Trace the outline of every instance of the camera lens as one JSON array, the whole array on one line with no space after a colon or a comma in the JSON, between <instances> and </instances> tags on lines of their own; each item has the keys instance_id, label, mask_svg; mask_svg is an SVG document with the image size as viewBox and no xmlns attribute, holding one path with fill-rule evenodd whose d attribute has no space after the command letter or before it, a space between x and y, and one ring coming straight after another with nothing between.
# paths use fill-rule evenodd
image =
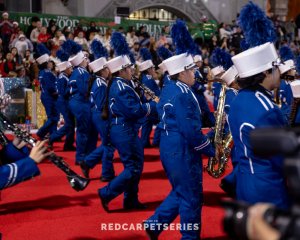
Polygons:
<instances>
[{"instance_id":1,"label":"camera lens","mask_svg":"<svg viewBox=\"0 0 300 240\"><path fill-rule=\"evenodd\" d=\"M224 230L230 237L230 239L242 239L247 240L247 231L246 226L247 222L248 210L249 205L244 203L240 203L229 201L223 201L222 204L225 209L225 216L223 221Z\"/></svg>"}]
</instances>

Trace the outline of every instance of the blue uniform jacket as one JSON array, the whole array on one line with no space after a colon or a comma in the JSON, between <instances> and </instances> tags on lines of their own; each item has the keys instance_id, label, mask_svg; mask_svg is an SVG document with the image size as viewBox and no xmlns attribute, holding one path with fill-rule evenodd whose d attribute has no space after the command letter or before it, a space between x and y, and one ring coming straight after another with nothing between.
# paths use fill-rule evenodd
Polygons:
<instances>
[{"instance_id":1,"label":"blue uniform jacket","mask_svg":"<svg viewBox=\"0 0 300 240\"><path fill-rule=\"evenodd\" d=\"M1 152L1 156L3 157L7 156L15 162L1 166L0 167L0 190L14 185L39 174L40 173L38 168L35 162L29 157L27 157L28 155L14 147L12 143L9 143Z\"/></svg>"},{"instance_id":2,"label":"blue uniform jacket","mask_svg":"<svg viewBox=\"0 0 300 240\"><path fill-rule=\"evenodd\" d=\"M56 77L50 70L46 69L40 71L39 76L40 87L43 95L47 97L55 97L57 92L56 91Z\"/></svg>"},{"instance_id":3,"label":"blue uniform jacket","mask_svg":"<svg viewBox=\"0 0 300 240\"><path fill-rule=\"evenodd\" d=\"M212 89L214 97L213 104L215 111L217 108L218 102L221 89L222 84L218 82L214 82L213 85Z\"/></svg>"},{"instance_id":4,"label":"blue uniform jacket","mask_svg":"<svg viewBox=\"0 0 300 240\"><path fill-rule=\"evenodd\" d=\"M69 97L69 90L68 86L69 80L68 75L67 77L66 73L62 72L63 73L60 73L57 79L56 84L57 92L60 98L67 100Z\"/></svg>"},{"instance_id":5,"label":"blue uniform jacket","mask_svg":"<svg viewBox=\"0 0 300 240\"><path fill-rule=\"evenodd\" d=\"M281 106L281 110L283 114L286 118L287 119L289 119L291 109L291 105L293 101L293 97L291 87L289 83L290 82L284 81L286 80L281 80L280 87L280 92Z\"/></svg>"},{"instance_id":6,"label":"blue uniform jacket","mask_svg":"<svg viewBox=\"0 0 300 240\"><path fill-rule=\"evenodd\" d=\"M142 104L140 98L133 88L129 86L129 82L119 77L117 77L112 80L113 81L110 89L109 96L109 103L110 117L112 120L112 124L116 124L116 125L128 123L134 125L137 121L137 120L141 118L149 115L154 108L156 108L156 102L152 101Z\"/></svg>"},{"instance_id":7,"label":"blue uniform jacket","mask_svg":"<svg viewBox=\"0 0 300 240\"><path fill-rule=\"evenodd\" d=\"M106 91L107 85L106 81L102 78L101 77L97 77L93 83L90 94L91 94L90 98L92 107L99 111L102 111L105 101L106 95Z\"/></svg>"},{"instance_id":8,"label":"blue uniform jacket","mask_svg":"<svg viewBox=\"0 0 300 240\"><path fill-rule=\"evenodd\" d=\"M88 98L88 88L90 75L86 69L81 67L76 67L73 71L70 77L69 84L68 86L70 90L70 95L77 98L78 99L84 101L89 101Z\"/></svg>"},{"instance_id":9,"label":"blue uniform jacket","mask_svg":"<svg viewBox=\"0 0 300 240\"><path fill-rule=\"evenodd\" d=\"M149 75L143 74L142 77L141 82L151 90L154 92L157 97L159 97L160 93L160 90L154 79Z\"/></svg>"},{"instance_id":10,"label":"blue uniform jacket","mask_svg":"<svg viewBox=\"0 0 300 240\"><path fill-rule=\"evenodd\" d=\"M283 174L283 157L277 156L266 158L259 157L253 153L252 147L250 143L250 134L253 129L264 127L282 127L287 124L280 110L272 101L272 93L266 90L261 85L254 89L246 89L240 90L238 94L232 102L229 113L229 123L235 146L235 152L238 163L237 196L237 200L243 200L251 203L262 202L268 202L273 203L279 207L287 207L288 201Z\"/></svg>"},{"instance_id":11,"label":"blue uniform jacket","mask_svg":"<svg viewBox=\"0 0 300 240\"><path fill-rule=\"evenodd\" d=\"M178 133L183 139L190 149L196 151L200 151L208 156L214 156L214 149L208 138L202 134L201 111L197 100L195 96L191 90L186 84L179 81L175 81L171 80L166 88L162 89L160 101L157 106L158 113L161 121L159 127L163 129L167 134L170 132L174 133Z\"/></svg>"}]
</instances>

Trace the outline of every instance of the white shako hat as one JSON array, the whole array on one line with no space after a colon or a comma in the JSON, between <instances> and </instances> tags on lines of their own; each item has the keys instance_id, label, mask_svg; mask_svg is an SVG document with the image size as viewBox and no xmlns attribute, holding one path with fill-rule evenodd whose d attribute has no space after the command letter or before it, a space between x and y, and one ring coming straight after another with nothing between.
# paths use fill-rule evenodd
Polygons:
<instances>
[{"instance_id":1,"label":"white shako hat","mask_svg":"<svg viewBox=\"0 0 300 240\"><path fill-rule=\"evenodd\" d=\"M268 42L268 43L263 44L249 49L237 55L232 57L232 60L238 72L238 76L241 78L244 78L252 76L272 68L274 65L280 65L280 60L273 43Z\"/></svg>"},{"instance_id":2,"label":"white shako hat","mask_svg":"<svg viewBox=\"0 0 300 240\"><path fill-rule=\"evenodd\" d=\"M235 66L234 65L228 69L221 77L221 79L225 81L227 85L227 86L231 86L230 85L236 78L238 74L238 72Z\"/></svg>"},{"instance_id":3,"label":"white shako hat","mask_svg":"<svg viewBox=\"0 0 300 240\"><path fill-rule=\"evenodd\" d=\"M294 98L300 98L300 80L296 80L290 83L290 84L292 92Z\"/></svg>"},{"instance_id":4,"label":"white shako hat","mask_svg":"<svg viewBox=\"0 0 300 240\"><path fill-rule=\"evenodd\" d=\"M287 72L292 69L295 69L295 65L294 61L290 59L290 60L285 61L284 64L280 65L279 68L280 74L285 74L283 73Z\"/></svg>"},{"instance_id":5,"label":"white shako hat","mask_svg":"<svg viewBox=\"0 0 300 240\"><path fill-rule=\"evenodd\" d=\"M138 64L139 70L141 72L146 70L152 67L154 67L154 65L152 61L153 60L148 60L144 61L142 63Z\"/></svg>"},{"instance_id":6,"label":"white shako hat","mask_svg":"<svg viewBox=\"0 0 300 240\"><path fill-rule=\"evenodd\" d=\"M68 60L73 66L77 66L82 63L82 62L85 58L85 56L83 52L81 51L80 50L77 54L69 58Z\"/></svg>"},{"instance_id":7,"label":"white shako hat","mask_svg":"<svg viewBox=\"0 0 300 240\"><path fill-rule=\"evenodd\" d=\"M218 66L211 69L212 78L213 77L214 78L218 75L225 72L224 68L222 66Z\"/></svg>"},{"instance_id":8,"label":"white shako hat","mask_svg":"<svg viewBox=\"0 0 300 240\"><path fill-rule=\"evenodd\" d=\"M63 61L65 62L58 63L56 66L57 70L60 72L64 71L69 68L73 66L72 65L69 61Z\"/></svg>"},{"instance_id":9,"label":"white shako hat","mask_svg":"<svg viewBox=\"0 0 300 240\"><path fill-rule=\"evenodd\" d=\"M195 55L193 58L194 62L195 63L202 61L201 62L203 61L202 56L198 54L199 55Z\"/></svg>"},{"instance_id":10,"label":"white shako hat","mask_svg":"<svg viewBox=\"0 0 300 240\"><path fill-rule=\"evenodd\" d=\"M42 65L40 64L42 64L49 61L50 56L48 54L44 54L42 55L35 60L39 63L38 64Z\"/></svg>"},{"instance_id":11,"label":"white shako hat","mask_svg":"<svg viewBox=\"0 0 300 240\"><path fill-rule=\"evenodd\" d=\"M130 60L127 55L123 55L116 57L112 59L107 62L107 66L112 74L119 71L127 67L132 66L132 64Z\"/></svg>"},{"instance_id":12,"label":"white shako hat","mask_svg":"<svg viewBox=\"0 0 300 240\"><path fill-rule=\"evenodd\" d=\"M187 54L188 53L184 53L179 55L173 56L163 61L163 63L170 76L171 76L184 71L191 68L195 67L195 65L192 56Z\"/></svg>"},{"instance_id":13,"label":"white shako hat","mask_svg":"<svg viewBox=\"0 0 300 240\"><path fill-rule=\"evenodd\" d=\"M90 63L89 62L89 66L94 73L95 73L105 68L107 63L107 61L105 57L100 57L102 58L97 59Z\"/></svg>"},{"instance_id":14,"label":"white shako hat","mask_svg":"<svg viewBox=\"0 0 300 240\"><path fill-rule=\"evenodd\" d=\"M163 62L158 65L158 66L160 69L163 75L167 70Z\"/></svg>"}]
</instances>

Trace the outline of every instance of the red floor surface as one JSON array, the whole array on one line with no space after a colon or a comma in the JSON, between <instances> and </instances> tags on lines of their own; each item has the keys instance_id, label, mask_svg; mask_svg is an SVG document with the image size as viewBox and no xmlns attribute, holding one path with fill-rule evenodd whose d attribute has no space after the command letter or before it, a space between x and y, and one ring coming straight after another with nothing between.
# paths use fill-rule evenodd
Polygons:
<instances>
[{"instance_id":1,"label":"red floor surface","mask_svg":"<svg viewBox=\"0 0 300 240\"><path fill-rule=\"evenodd\" d=\"M116 240L147 239L144 231L139 230L117 231L101 231L101 224L106 223L141 223L149 217L170 191L170 185L164 173L159 157L159 149L146 149L144 170L140 185L140 200L148 205L148 209L141 211L122 211L122 195L111 202L109 206L113 213L107 213L102 209L96 190L106 184L99 181L100 171L100 164L91 171L92 182L83 192L76 192L69 185L64 174L51 163L40 164L41 176L1 192L0 211L0 230L3 236L2 240L37 240L44 239L67 240L94 240L99 239ZM222 229L222 224L223 211L219 205L220 199L225 196L218 186L220 180L216 180L204 173L204 205L202 213L202 239L227 239ZM70 164L74 170L81 174L79 167L74 165L74 152L62 152L62 143L57 143L54 150ZM169 230L163 232L159 239L165 240L180 239L180 232ZM120 173L123 168L116 154L117 160L115 164L116 174Z\"/></svg>"}]
</instances>

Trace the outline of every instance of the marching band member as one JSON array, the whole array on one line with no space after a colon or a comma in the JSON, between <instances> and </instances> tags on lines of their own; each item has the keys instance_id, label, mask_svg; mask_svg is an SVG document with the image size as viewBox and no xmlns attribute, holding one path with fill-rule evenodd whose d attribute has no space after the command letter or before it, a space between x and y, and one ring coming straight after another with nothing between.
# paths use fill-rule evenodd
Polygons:
<instances>
[{"instance_id":1,"label":"marching band member","mask_svg":"<svg viewBox=\"0 0 300 240\"><path fill-rule=\"evenodd\" d=\"M237 92L238 87L236 81L235 81L238 73L235 67L236 66L231 66L221 77L221 79L225 82L227 86L226 93L225 98L226 96L225 102L224 111L226 115L226 120L224 128L224 136L226 136L230 131L228 123L228 116L231 104L234 99L237 95L238 91ZM236 179L236 174L238 162L235 155L235 152L234 145L231 150L231 160L233 167L233 171L221 180L220 186L229 196L234 197L235 197Z\"/></svg>"},{"instance_id":2,"label":"marching band member","mask_svg":"<svg viewBox=\"0 0 300 240\"><path fill-rule=\"evenodd\" d=\"M57 130L57 124L59 119L59 115L56 109L57 94L56 89L55 83L56 81L56 77L51 70L47 69L47 65L49 60L49 51L43 44L39 44L37 49L40 49L39 52L48 52L48 53L45 53L36 59L36 60L39 65L39 76L38 78L40 83L41 93L41 101L44 106L47 116L47 120L42 127L38 130L37 135L42 140L49 133L51 134Z\"/></svg>"},{"instance_id":3,"label":"marching band member","mask_svg":"<svg viewBox=\"0 0 300 240\"><path fill-rule=\"evenodd\" d=\"M144 60L143 62L139 64L140 78L141 83L143 84L155 93L155 94L158 98L160 94L160 90L155 80L156 75L155 68L155 67L151 59L151 54L148 49L144 48L140 49L140 54ZM155 125L159 122L158 117L157 111L155 110L150 113L151 114L143 119L141 134L141 140L144 148L151 147L150 140L150 136L153 126L154 125ZM159 141L160 135L158 130L155 130L153 141L155 146ZM149 56L147 59L147 55Z\"/></svg>"},{"instance_id":4,"label":"marching band member","mask_svg":"<svg viewBox=\"0 0 300 240\"><path fill-rule=\"evenodd\" d=\"M95 56L97 59L90 63L89 66L94 74L91 79L91 84L90 95L92 110L92 123L95 127L100 135L102 141L101 145L88 155L81 163L81 167L85 176L89 178L89 169L94 168L99 161L102 160L102 176L99 178L104 182L108 182L112 180L115 176L113 164L114 149L110 142L109 131L109 125L110 121L101 117L102 112L105 105L107 89L108 80L110 76L110 72L107 66L106 67L107 62L105 56L107 56L107 50L102 53L101 52L104 48L99 40L94 40L91 44L91 46Z\"/></svg>"},{"instance_id":5,"label":"marching band member","mask_svg":"<svg viewBox=\"0 0 300 240\"><path fill-rule=\"evenodd\" d=\"M57 51L57 55L63 62L57 64L57 68L59 75L56 82L56 86L58 95L56 106L57 110L62 114L64 121L64 126L57 131L51 134L49 139L50 143L52 143L60 139L66 135L66 137L63 149L66 151L73 151L77 149L73 145L75 141L75 121L74 117L69 108L69 87L68 89L69 78L72 72L72 67L71 63L67 60L68 56L65 56L62 50Z\"/></svg>"},{"instance_id":6,"label":"marching band member","mask_svg":"<svg viewBox=\"0 0 300 240\"><path fill-rule=\"evenodd\" d=\"M74 56L69 58L69 62L73 65L74 69L70 77L69 83L70 95L69 106L72 113L75 117L77 126L76 137L76 164L78 164L85 159L88 154L95 149L96 145L96 141L93 137L91 128L90 123L91 117L91 113L90 102L88 98L88 86L90 75L86 68L88 63L86 58L83 52L78 48L79 52L77 52ZM68 44L67 40L64 44Z\"/></svg>"},{"instance_id":7,"label":"marching band member","mask_svg":"<svg viewBox=\"0 0 300 240\"><path fill-rule=\"evenodd\" d=\"M215 110L217 109L218 102L221 88L221 83L219 82L221 77L225 72L224 68L222 66L218 66L211 69L211 74L214 81L213 83L212 90L214 97L213 101L213 105Z\"/></svg>"},{"instance_id":8,"label":"marching band member","mask_svg":"<svg viewBox=\"0 0 300 240\"><path fill-rule=\"evenodd\" d=\"M267 159L254 155L249 137L252 130L261 127L283 127L286 122L279 108L273 103L271 91L280 85L279 60L276 50L273 44L269 42L249 49L233 57L232 60L238 72L238 83L241 88L231 105L229 115L229 123L236 151L236 158L238 159L237 184L236 189L237 199L245 201L249 203L266 202L272 203L280 208L289 208L289 200L286 185L283 174L283 157L279 156L274 156Z\"/></svg>"},{"instance_id":9,"label":"marching band member","mask_svg":"<svg viewBox=\"0 0 300 240\"><path fill-rule=\"evenodd\" d=\"M201 55L195 55L193 59L195 64L197 68L195 70L195 79L196 79L195 83L192 87L192 89L195 95L196 96L201 109L203 127L211 127L215 125L215 119L214 115L210 110L206 99L204 93L206 89L204 85L205 80L204 79L200 71L200 69L202 66L202 59Z\"/></svg>"},{"instance_id":10,"label":"marching band member","mask_svg":"<svg viewBox=\"0 0 300 240\"><path fill-rule=\"evenodd\" d=\"M162 90L160 101L157 106L162 128L161 133L160 150L162 163L172 187L171 191L167 197L150 218L145 223L145 227L150 239L156 239L163 229L161 224L171 224L179 213L181 226L188 224L193 226L191 231L183 227L181 228L182 239L200 239L201 221L201 210L203 201L202 186L202 167L201 154L205 154L208 156L214 156L215 152L213 146L208 139L201 131L201 111L198 102L191 89L195 82L194 75L194 64L192 56L185 53L167 59L163 62L170 75L171 80Z\"/></svg>"},{"instance_id":11,"label":"marching band member","mask_svg":"<svg viewBox=\"0 0 300 240\"><path fill-rule=\"evenodd\" d=\"M157 98L153 101L142 104L138 95L133 88L129 86L129 83L132 78L132 72L131 68L132 64L126 55L122 55L117 57L116 57L107 62L107 66L112 74L113 78L110 86L108 95L109 117L111 121L110 135L112 144L118 151L122 162L124 166L123 172L112 180L108 185L98 190L98 192L103 208L107 211L109 211L108 206L109 202L124 192L124 209L141 209L146 207L138 201L138 187L143 167L144 156L143 147L137 133L135 126L138 119L148 116L156 105Z\"/></svg>"},{"instance_id":12,"label":"marching band member","mask_svg":"<svg viewBox=\"0 0 300 240\"><path fill-rule=\"evenodd\" d=\"M291 81L295 80L295 76L296 74L294 61L290 59L290 60L285 61L283 65L279 66L280 73L281 75L280 92L281 106L281 110L286 119L289 119L293 97L291 88L290 83Z\"/></svg>"}]
</instances>

